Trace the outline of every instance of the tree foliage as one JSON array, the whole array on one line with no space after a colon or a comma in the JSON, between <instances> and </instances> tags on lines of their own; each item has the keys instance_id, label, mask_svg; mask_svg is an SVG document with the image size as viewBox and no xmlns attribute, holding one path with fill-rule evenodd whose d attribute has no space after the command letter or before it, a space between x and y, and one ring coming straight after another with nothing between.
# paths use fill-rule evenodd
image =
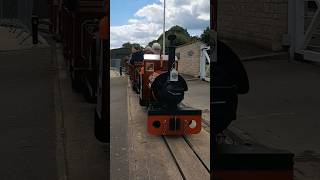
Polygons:
<instances>
[{"instance_id":1,"label":"tree foliage","mask_svg":"<svg viewBox=\"0 0 320 180\"><path fill-rule=\"evenodd\" d=\"M205 43L210 46L211 45L213 45L215 43L214 40L215 37L213 36L215 36L213 31L208 27L207 27L201 35L200 37L201 41Z\"/></svg>"},{"instance_id":2,"label":"tree foliage","mask_svg":"<svg viewBox=\"0 0 320 180\"><path fill-rule=\"evenodd\" d=\"M185 30L184 28L177 25L172 27L167 31L166 32L166 47L170 46L169 45L169 40L167 39L170 34L175 34L177 37L176 41L176 45L179 46L190 42L191 41L191 37L186 28ZM157 41L159 42L162 47L163 45L163 34L161 34Z\"/></svg>"},{"instance_id":3,"label":"tree foliage","mask_svg":"<svg viewBox=\"0 0 320 180\"><path fill-rule=\"evenodd\" d=\"M131 47L137 47L135 46L141 47L141 45L137 43L132 43L128 42L121 45L123 46L121 47L126 48L130 50L133 48Z\"/></svg>"},{"instance_id":4,"label":"tree foliage","mask_svg":"<svg viewBox=\"0 0 320 180\"><path fill-rule=\"evenodd\" d=\"M153 47L151 46L155 43L159 43L158 40L154 40L150 42L149 41L148 46Z\"/></svg>"},{"instance_id":5,"label":"tree foliage","mask_svg":"<svg viewBox=\"0 0 320 180\"><path fill-rule=\"evenodd\" d=\"M169 45L169 40L167 39L170 34L175 34L177 37L176 41L176 45L179 46L190 43L195 43L193 42L201 41L209 45L212 44L212 39L213 41L214 36L212 32L208 26L203 32L200 37L196 36L191 36L186 29L180 26L177 25L172 27L167 31L166 32L166 47L170 46ZM153 40L147 44L151 47L153 44L154 43L159 43L163 48L163 34L161 34L158 38L158 39ZM123 48L127 48L131 50L131 49L133 46L137 46L141 47L141 45L137 43L133 43L127 42L122 45Z\"/></svg>"}]
</instances>

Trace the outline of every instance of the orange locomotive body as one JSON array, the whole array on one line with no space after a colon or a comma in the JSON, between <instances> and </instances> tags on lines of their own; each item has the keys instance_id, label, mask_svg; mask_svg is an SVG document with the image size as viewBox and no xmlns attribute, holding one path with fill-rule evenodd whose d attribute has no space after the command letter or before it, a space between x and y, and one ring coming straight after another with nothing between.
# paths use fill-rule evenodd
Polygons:
<instances>
[{"instance_id":1,"label":"orange locomotive body","mask_svg":"<svg viewBox=\"0 0 320 180\"><path fill-rule=\"evenodd\" d=\"M174 47L170 47L171 49L169 55L149 54L144 54L142 61L137 62L132 65L129 72L132 85L139 95L139 101L141 106L148 106L148 111L147 128L149 133L153 135L174 135L198 134L201 130L202 113L201 110L195 109L182 105L181 101L184 99L184 92L188 90L187 84L183 77L177 74L172 74L178 70L178 63L175 56Z\"/></svg>"},{"instance_id":2,"label":"orange locomotive body","mask_svg":"<svg viewBox=\"0 0 320 180\"><path fill-rule=\"evenodd\" d=\"M196 134L201 131L201 116L202 112L199 110L184 106L178 103L182 100L184 95L183 91L188 90L184 86L181 91L181 84L186 87L186 84L184 80L180 75L178 81L174 82L171 82L165 78L169 78L168 67L169 65L168 56L152 55L147 55L144 56L143 66L140 72L140 78L141 82L139 99L140 105L148 106L148 116L147 125L148 133L155 135L175 135ZM178 87L171 89L173 90L180 89L178 93L176 92L169 92L165 95L158 95L164 92L161 91L169 91L171 90L165 90L162 85L161 90L154 83L163 84L170 83L167 85L172 87L176 86ZM171 93L182 94L178 95L178 100L172 100L171 98L176 99L173 97L169 97ZM175 68L178 69L178 63L174 62L175 64ZM170 105L170 101L174 101ZM162 100L167 97L168 97L166 100Z\"/></svg>"},{"instance_id":3,"label":"orange locomotive body","mask_svg":"<svg viewBox=\"0 0 320 180\"><path fill-rule=\"evenodd\" d=\"M110 74L109 69L110 65L109 56L109 52L110 47L109 42L110 38L109 33L109 19L108 15L109 5L109 1L105 1L106 15L101 19L99 27L99 35L100 43L99 50L100 48L99 54L101 55L97 59L97 65L96 67L97 75L95 78L97 88L96 89L97 98L95 112L95 135L98 140L102 142L106 142L110 143Z\"/></svg>"},{"instance_id":4,"label":"orange locomotive body","mask_svg":"<svg viewBox=\"0 0 320 180\"><path fill-rule=\"evenodd\" d=\"M64 56L71 74L72 85L76 90L84 92L86 96L88 96L91 102L95 98L96 88L95 76L96 72L96 59L99 55L99 44L100 40L98 35L99 29L99 20L104 17L109 8L105 5L108 1L98 0L91 1L83 0L56 0L51 3L51 17L52 25L51 30L55 32L61 40L63 45L63 50ZM108 30L109 26L106 27Z\"/></svg>"}]
</instances>

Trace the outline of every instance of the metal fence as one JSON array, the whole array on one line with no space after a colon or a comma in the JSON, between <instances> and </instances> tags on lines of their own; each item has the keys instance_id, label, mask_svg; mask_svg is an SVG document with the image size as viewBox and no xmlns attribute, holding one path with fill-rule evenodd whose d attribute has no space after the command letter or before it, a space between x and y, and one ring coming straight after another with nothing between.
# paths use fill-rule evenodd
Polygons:
<instances>
[{"instance_id":1,"label":"metal fence","mask_svg":"<svg viewBox=\"0 0 320 180\"><path fill-rule=\"evenodd\" d=\"M33 8L33 0L0 0L0 25L6 26L10 26L22 28L29 30L31 29L31 19Z\"/></svg>"}]
</instances>

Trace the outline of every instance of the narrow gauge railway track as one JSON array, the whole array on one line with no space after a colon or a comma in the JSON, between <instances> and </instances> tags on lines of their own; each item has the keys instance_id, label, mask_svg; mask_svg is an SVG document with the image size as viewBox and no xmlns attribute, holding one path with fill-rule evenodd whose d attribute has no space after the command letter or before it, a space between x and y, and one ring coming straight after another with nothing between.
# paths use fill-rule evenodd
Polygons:
<instances>
[{"instance_id":1,"label":"narrow gauge railway track","mask_svg":"<svg viewBox=\"0 0 320 180\"><path fill-rule=\"evenodd\" d=\"M129 153L130 177L136 178L169 179L187 179L197 180L210 179L209 173L210 165L210 134L206 131L202 131L198 134L189 136L181 136L177 137L167 136L152 136L147 133L146 128L146 119L147 115L146 108L139 107L137 95L132 91L129 83L128 89L129 117L129 128L131 132L129 135L129 146L130 148ZM160 173L160 171L168 171L166 172Z\"/></svg>"},{"instance_id":2,"label":"narrow gauge railway track","mask_svg":"<svg viewBox=\"0 0 320 180\"><path fill-rule=\"evenodd\" d=\"M209 164L210 157L209 153L205 156L203 150L201 153L201 148L197 147L197 144L194 144L194 140L190 139L190 135L189 137L185 135L184 136L176 137L173 138L168 136L163 136L163 135L161 136L167 147L180 173L184 180L185 179L189 179L187 174L185 173L189 173L186 170L185 164L191 163L195 163L199 168L199 166L204 167L203 170L205 169L207 174L208 173L210 172L210 162ZM189 155L189 159L186 159L182 160L182 154L176 154L180 152L178 151L185 151L183 152ZM211 152L210 151L209 143L205 145L207 146L207 152ZM181 148L186 148L183 150L176 149L180 147ZM205 147L202 147L202 151L203 149ZM206 137L209 138L209 136ZM184 161L186 162L181 162Z\"/></svg>"},{"instance_id":3,"label":"narrow gauge railway track","mask_svg":"<svg viewBox=\"0 0 320 180\"><path fill-rule=\"evenodd\" d=\"M147 123L146 121L147 113L147 109L138 105L138 95L131 90L130 83L128 83L128 99L129 105L133 108L129 108L130 113L133 118L133 122L139 121L139 129L142 129L144 131L137 134L140 136L145 136L145 138L139 141L145 144L152 143L152 141L162 141L163 148L167 149L162 151L162 156L171 156L166 158L166 160L171 159L172 163L175 167L179 174L182 179L201 179L205 178L209 179L210 161L210 123L208 120L202 119L202 125L203 129L199 134L191 135L186 135L177 137L167 136L150 136L146 130ZM227 143L231 143L240 142L240 138L230 131L227 131L225 134ZM151 161L148 158L143 160L139 159L135 161ZM132 137L135 141L135 133L132 133ZM136 118L134 114L139 114ZM163 154L165 150L166 155ZM135 149L142 148L139 147Z\"/></svg>"},{"instance_id":4,"label":"narrow gauge railway track","mask_svg":"<svg viewBox=\"0 0 320 180\"><path fill-rule=\"evenodd\" d=\"M130 137L134 143L132 143L133 154L134 158L130 160L134 164L133 168L137 168L142 166L146 166L148 176L152 178L150 174L154 173L158 173L153 171L160 171L159 169L163 168L160 161L164 161L162 158L163 156L166 162L170 161L169 166L177 171L180 179L209 179L210 161L210 121L202 118L202 130L199 134L191 135L186 135L177 137L167 136L153 136L148 134L147 130L147 108L141 107L138 101L139 97L135 92L131 90L130 82L127 90L128 94L129 110L132 117L131 123L132 121L139 130L135 130L130 124L128 129L132 128L135 133L131 133ZM227 129L222 137L226 143L239 144L246 142L236 134ZM153 148L155 146L159 147L158 150L150 150L151 146ZM171 179L167 177L163 177L156 175L158 178ZM135 170L138 174L144 170L139 170ZM149 166L154 166L158 168L157 170L153 170L154 167ZM150 158L154 158L157 160L150 160ZM148 155L144 154L148 151ZM161 164L159 166L155 164ZM141 174L138 175L141 177Z\"/></svg>"}]
</instances>

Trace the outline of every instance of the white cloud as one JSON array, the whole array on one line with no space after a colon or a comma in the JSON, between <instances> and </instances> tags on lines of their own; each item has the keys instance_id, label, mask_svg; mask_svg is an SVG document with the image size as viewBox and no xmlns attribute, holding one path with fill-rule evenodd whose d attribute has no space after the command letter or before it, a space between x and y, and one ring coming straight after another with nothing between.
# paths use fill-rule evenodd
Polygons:
<instances>
[{"instance_id":1,"label":"white cloud","mask_svg":"<svg viewBox=\"0 0 320 180\"><path fill-rule=\"evenodd\" d=\"M132 18L128 20L128 24L119 26L112 26L110 31L111 35L111 48L115 48L120 47L124 42L139 43L145 45L152 40L157 39L162 32L163 14L163 0L159 0L159 2L147 5L138 10ZM210 15L210 2L207 0L166 0L166 29L167 29L175 25L178 25L188 29L189 33L193 35L199 35L209 25Z\"/></svg>"}]
</instances>

